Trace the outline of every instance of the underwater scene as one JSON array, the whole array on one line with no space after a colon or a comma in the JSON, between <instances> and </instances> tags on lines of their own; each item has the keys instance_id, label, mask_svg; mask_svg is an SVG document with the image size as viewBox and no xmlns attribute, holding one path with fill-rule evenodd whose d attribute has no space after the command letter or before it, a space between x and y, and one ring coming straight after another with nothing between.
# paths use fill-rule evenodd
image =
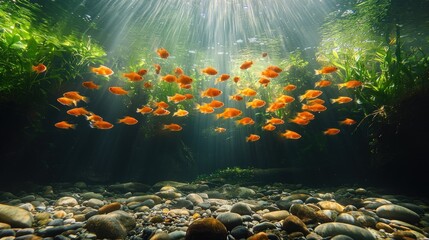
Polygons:
<instances>
[{"instance_id":1,"label":"underwater scene","mask_svg":"<svg viewBox=\"0 0 429 240\"><path fill-rule=\"evenodd\" d=\"M0 108L2 115L0 127L3 138L0 148L0 239L80 239L187 240L263 240L304 239L321 240L429 239L429 172L427 152L429 128L426 122L429 86L429 0L406 1L394 0L6 0L0 0Z\"/></svg>"}]
</instances>

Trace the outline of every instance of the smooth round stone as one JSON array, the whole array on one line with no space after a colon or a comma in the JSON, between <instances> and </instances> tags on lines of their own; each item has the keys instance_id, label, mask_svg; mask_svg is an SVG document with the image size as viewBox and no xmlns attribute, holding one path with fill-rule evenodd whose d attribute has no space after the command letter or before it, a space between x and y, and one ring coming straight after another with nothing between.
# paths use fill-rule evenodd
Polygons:
<instances>
[{"instance_id":1,"label":"smooth round stone","mask_svg":"<svg viewBox=\"0 0 429 240\"><path fill-rule=\"evenodd\" d=\"M158 232L154 234L150 239L151 240L170 240L170 237L168 233L164 232Z\"/></svg>"},{"instance_id":2,"label":"smooth round stone","mask_svg":"<svg viewBox=\"0 0 429 240\"><path fill-rule=\"evenodd\" d=\"M63 197L59 199L58 199L56 203L54 204L57 206L68 206L72 207L78 205L78 201L75 198L71 197Z\"/></svg>"},{"instance_id":3,"label":"smooth round stone","mask_svg":"<svg viewBox=\"0 0 429 240\"><path fill-rule=\"evenodd\" d=\"M82 205L98 209L99 208L104 205L104 202L100 200L95 198L92 198L87 201L83 202Z\"/></svg>"},{"instance_id":4,"label":"smooth round stone","mask_svg":"<svg viewBox=\"0 0 429 240\"><path fill-rule=\"evenodd\" d=\"M30 202L35 200L37 198L33 195L29 195L22 197L20 200L23 202Z\"/></svg>"},{"instance_id":5,"label":"smooth round stone","mask_svg":"<svg viewBox=\"0 0 429 240\"><path fill-rule=\"evenodd\" d=\"M235 227L242 224L242 219L240 215L236 213L226 212L227 213L222 213L218 215L216 219L220 221L229 231L233 229Z\"/></svg>"},{"instance_id":6,"label":"smooth round stone","mask_svg":"<svg viewBox=\"0 0 429 240\"><path fill-rule=\"evenodd\" d=\"M115 211L120 209L121 208L121 204L118 202L112 202L114 203L107 204L99 208L98 211L101 214L103 214Z\"/></svg>"},{"instance_id":7,"label":"smooth round stone","mask_svg":"<svg viewBox=\"0 0 429 240\"><path fill-rule=\"evenodd\" d=\"M317 203L318 206L324 210L332 210L336 211L340 213L344 211L344 206L336 202L328 201L321 201Z\"/></svg>"},{"instance_id":8,"label":"smooth round stone","mask_svg":"<svg viewBox=\"0 0 429 240\"><path fill-rule=\"evenodd\" d=\"M22 228L24 229L19 229L16 233L17 238L18 236L22 236L32 234L34 234L35 230L32 228Z\"/></svg>"},{"instance_id":9,"label":"smooth round stone","mask_svg":"<svg viewBox=\"0 0 429 240\"><path fill-rule=\"evenodd\" d=\"M379 222L377 224L376 222L375 228L381 230L382 228L385 232L390 233L394 232L394 229L392 227L385 223Z\"/></svg>"},{"instance_id":10,"label":"smooth round stone","mask_svg":"<svg viewBox=\"0 0 429 240\"><path fill-rule=\"evenodd\" d=\"M303 204L294 204L290 207L289 212L292 214L298 217L303 221L306 223L313 222L315 221L317 217L315 209Z\"/></svg>"},{"instance_id":11,"label":"smooth round stone","mask_svg":"<svg viewBox=\"0 0 429 240\"><path fill-rule=\"evenodd\" d=\"M0 222L6 223L10 225L12 226L10 227L23 227L21 228L31 227L33 222L33 217L31 213L25 210L18 207L1 204L0 205Z\"/></svg>"},{"instance_id":12,"label":"smooth round stone","mask_svg":"<svg viewBox=\"0 0 429 240\"><path fill-rule=\"evenodd\" d=\"M330 239L333 240L354 240L354 239L346 235L338 235L336 236Z\"/></svg>"},{"instance_id":13,"label":"smooth round stone","mask_svg":"<svg viewBox=\"0 0 429 240\"><path fill-rule=\"evenodd\" d=\"M173 203L173 208L179 208L177 209L184 208L192 210L194 206L192 202L189 200L183 199L179 199L174 205Z\"/></svg>"},{"instance_id":14,"label":"smooth round stone","mask_svg":"<svg viewBox=\"0 0 429 240\"><path fill-rule=\"evenodd\" d=\"M127 235L127 231L125 227L120 223L120 221L115 218L111 217L107 215L97 215L88 219L87 224L86 222L85 228L89 230L88 231L97 235L97 238L101 238L101 239L105 238L110 239L124 239Z\"/></svg>"},{"instance_id":15,"label":"smooth round stone","mask_svg":"<svg viewBox=\"0 0 429 240\"><path fill-rule=\"evenodd\" d=\"M228 233L226 227L218 220L214 218L210 217L211 218L206 218L199 220L194 221L188 228L186 233L185 240L218 240L222 239L223 240L227 238Z\"/></svg>"},{"instance_id":16,"label":"smooth round stone","mask_svg":"<svg viewBox=\"0 0 429 240\"><path fill-rule=\"evenodd\" d=\"M254 226L253 229L254 232L259 232L264 231L268 229L276 229L276 225L274 223L268 222L264 222L260 223Z\"/></svg>"},{"instance_id":17,"label":"smooth round stone","mask_svg":"<svg viewBox=\"0 0 429 240\"><path fill-rule=\"evenodd\" d=\"M243 226L237 226L231 230L231 234L234 238L239 239L246 239L252 235L252 233L247 227Z\"/></svg>"},{"instance_id":18,"label":"smooth round stone","mask_svg":"<svg viewBox=\"0 0 429 240\"><path fill-rule=\"evenodd\" d=\"M418 214L411 210L402 206L393 204L388 204L390 205L385 205L381 206L376 209L376 213L379 217L396 220L404 221L410 223L415 223L419 222L420 218Z\"/></svg>"},{"instance_id":19,"label":"smooth round stone","mask_svg":"<svg viewBox=\"0 0 429 240\"><path fill-rule=\"evenodd\" d=\"M248 204L240 202L233 204L230 210L230 212L239 214L240 215L252 215L253 213L253 212Z\"/></svg>"},{"instance_id":20,"label":"smooth round stone","mask_svg":"<svg viewBox=\"0 0 429 240\"><path fill-rule=\"evenodd\" d=\"M64 222L64 220L62 219L55 219L51 221L48 223L48 226L62 226Z\"/></svg>"},{"instance_id":21,"label":"smooth round stone","mask_svg":"<svg viewBox=\"0 0 429 240\"><path fill-rule=\"evenodd\" d=\"M11 236L15 236L16 234L14 230L12 229L1 229L0 232L0 238Z\"/></svg>"},{"instance_id":22,"label":"smooth round stone","mask_svg":"<svg viewBox=\"0 0 429 240\"><path fill-rule=\"evenodd\" d=\"M365 215L361 216L360 216L356 218L356 220L361 226L365 227L369 227L374 228L377 222L373 217Z\"/></svg>"},{"instance_id":23,"label":"smooth round stone","mask_svg":"<svg viewBox=\"0 0 429 240\"><path fill-rule=\"evenodd\" d=\"M263 218L272 221L279 221L284 219L290 215L288 211L284 210L278 210L280 211L275 211L263 214L262 217Z\"/></svg>"},{"instance_id":24,"label":"smooth round stone","mask_svg":"<svg viewBox=\"0 0 429 240\"><path fill-rule=\"evenodd\" d=\"M148 199L152 199L155 203L155 204L159 204L163 202L163 201L159 196L155 195L145 195L141 196L137 196L129 197L126 201L127 203L134 202L143 202Z\"/></svg>"},{"instance_id":25,"label":"smooth round stone","mask_svg":"<svg viewBox=\"0 0 429 240\"><path fill-rule=\"evenodd\" d=\"M0 222L0 230L5 229L10 229L11 227L9 224Z\"/></svg>"},{"instance_id":26,"label":"smooth round stone","mask_svg":"<svg viewBox=\"0 0 429 240\"><path fill-rule=\"evenodd\" d=\"M314 230L316 233L323 237L333 236L340 235L346 235L354 239L365 240L376 240L376 238L367 230L363 228L355 226L350 224L334 222L330 222L332 223L324 223L316 227Z\"/></svg>"},{"instance_id":27,"label":"smooth round stone","mask_svg":"<svg viewBox=\"0 0 429 240\"><path fill-rule=\"evenodd\" d=\"M91 192L86 192L81 194L82 199L87 200L92 199L96 199L100 200L104 199L104 196L102 194Z\"/></svg>"},{"instance_id":28,"label":"smooth round stone","mask_svg":"<svg viewBox=\"0 0 429 240\"><path fill-rule=\"evenodd\" d=\"M191 193L186 196L186 199L190 201L195 205L196 205L200 204L204 202L203 198L199 195L194 193Z\"/></svg>"},{"instance_id":29,"label":"smooth round stone","mask_svg":"<svg viewBox=\"0 0 429 240\"><path fill-rule=\"evenodd\" d=\"M351 215L347 213L342 213L340 214L336 217L335 222L339 222L346 223L354 225L356 225L355 218Z\"/></svg>"},{"instance_id":30,"label":"smooth round stone","mask_svg":"<svg viewBox=\"0 0 429 240\"><path fill-rule=\"evenodd\" d=\"M310 233L305 224L301 219L296 216L292 215L290 215L284 219L282 225L282 229L284 229L287 233L300 232L306 235Z\"/></svg>"},{"instance_id":31,"label":"smooth round stone","mask_svg":"<svg viewBox=\"0 0 429 240\"><path fill-rule=\"evenodd\" d=\"M175 231L174 231L168 234L170 239L171 240L178 240L182 239L186 236L186 232L185 231L181 231L177 230Z\"/></svg>"}]
</instances>

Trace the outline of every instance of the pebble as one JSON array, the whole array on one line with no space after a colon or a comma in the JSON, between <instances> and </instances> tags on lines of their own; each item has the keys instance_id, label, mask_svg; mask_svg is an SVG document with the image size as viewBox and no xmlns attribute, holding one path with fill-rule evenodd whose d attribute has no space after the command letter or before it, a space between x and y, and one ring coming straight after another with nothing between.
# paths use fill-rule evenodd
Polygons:
<instances>
[{"instance_id":1,"label":"pebble","mask_svg":"<svg viewBox=\"0 0 429 240\"><path fill-rule=\"evenodd\" d=\"M88 184L84 182L54 184L38 188L41 192L21 191L16 193L0 192L0 240L15 239L51 239L55 240L78 239L89 239L170 240L218 239L277 240L283 239L306 240L322 240L326 239L341 240L357 239L361 240L388 239L425 239L429 237L429 208L424 201L411 197L377 194L377 189L353 187L324 190L307 188L301 185L279 183L262 186L243 186L227 184L222 185L209 183L205 184L186 183L166 181L150 186L134 182L117 184L108 186Z\"/></svg>"}]
</instances>

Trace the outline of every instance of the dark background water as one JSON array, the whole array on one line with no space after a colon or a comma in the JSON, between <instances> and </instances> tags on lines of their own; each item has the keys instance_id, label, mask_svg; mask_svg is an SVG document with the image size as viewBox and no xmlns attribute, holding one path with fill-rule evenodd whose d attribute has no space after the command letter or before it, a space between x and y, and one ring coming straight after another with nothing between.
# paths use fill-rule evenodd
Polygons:
<instances>
[{"instance_id":1,"label":"dark background water","mask_svg":"<svg viewBox=\"0 0 429 240\"><path fill-rule=\"evenodd\" d=\"M371 152L367 128L342 128L342 134L328 138L319 133L327 126L346 116L344 108L335 106L324 112L315 114L319 120L304 127L294 126L304 137L298 141L287 141L276 134L259 131L262 140L250 144L243 140L256 129L236 126L228 120L218 120L224 125L235 129L222 135L215 135L210 130L217 124L212 115L204 116L193 113L187 120L180 120L184 125L183 131L175 133L135 126L117 126L108 132L90 128L84 119L77 118L78 129L71 131L58 131L52 124L68 115L48 106L42 115L35 109L14 105L13 101L0 104L2 113L0 128L3 138L0 149L1 165L0 174L2 185L6 186L28 181L39 183L48 183L54 181L84 181L98 183L109 183L131 181L150 183L162 180L175 180L192 181L200 174L209 173L226 167L281 168L293 169L289 175L278 177L279 181L317 185L333 185L350 184L379 186L403 193L427 195L426 187L429 182L427 175L427 164L428 128L423 114L428 103L427 92L423 90L398 101L397 122L380 126L379 153ZM319 37L317 31L319 26L314 21L310 24L302 19L292 23L285 17L280 33L285 47L277 55L308 47L306 54L313 56ZM400 18L403 23L411 27L406 29L404 34L412 34L428 24L428 15L424 10L429 1L413 1L406 4L402 1L392 1L395 9L393 18ZM106 94L102 97L93 92L83 91L91 100L92 110L115 118L125 115L135 115L135 110L143 102L133 102L121 108L123 101L115 96ZM99 30L90 34L102 43L112 56L123 54L114 45L126 42L119 33L108 31L111 23L107 17L98 16ZM311 15L313 20L317 19L339 7L333 2L321 8L308 2L292 1L297 10L302 3L307 6L303 16ZM87 0L85 9L70 5L63 8L75 9L95 18L102 7ZM202 40L190 43L204 48L211 44L209 37L194 38ZM151 21L151 11L132 16ZM75 83L65 83L59 93L75 88ZM32 129L32 123L43 119L41 129ZM158 124L173 121L172 117L163 117ZM327 92L323 98L328 101L335 94ZM58 96L53 94L48 101L55 104ZM139 116L139 122L144 125L147 116ZM54 7L41 3L49 11L54 11ZM416 37L415 41L425 43L424 38ZM147 139L144 133L150 131L153 135ZM191 63L184 61L183 66L191 68ZM251 36L238 36L234 39L246 39ZM164 44L175 45L164 38ZM253 110L245 109L244 116ZM225 37L217 39L228 43ZM214 51L225 50L226 45ZM227 71L228 64L222 67Z\"/></svg>"}]
</instances>

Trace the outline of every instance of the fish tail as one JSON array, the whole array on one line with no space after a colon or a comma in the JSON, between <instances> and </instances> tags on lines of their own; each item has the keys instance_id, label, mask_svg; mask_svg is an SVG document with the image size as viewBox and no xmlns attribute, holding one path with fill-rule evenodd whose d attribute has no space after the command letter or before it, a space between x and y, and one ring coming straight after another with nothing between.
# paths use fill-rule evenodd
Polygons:
<instances>
[{"instance_id":1,"label":"fish tail","mask_svg":"<svg viewBox=\"0 0 429 240\"><path fill-rule=\"evenodd\" d=\"M218 118L222 117L222 114L220 113L221 114L216 114L216 119L220 119Z\"/></svg>"},{"instance_id":2,"label":"fish tail","mask_svg":"<svg viewBox=\"0 0 429 240\"><path fill-rule=\"evenodd\" d=\"M300 102L301 102L305 99L305 95L301 95L298 97Z\"/></svg>"},{"instance_id":3,"label":"fish tail","mask_svg":"<svg viewBox=\"0 0 429 240\"><path fill-rule=\"evenodd\" d=\"M201 105L197 103L195 109L198 110L201 108Z\"/></svg>"},{"instance_id":4,"label":"fish tail","mask_svg":"<svg viewBox=\"0 0 429 240\"><path fill-rule=\"evenodd\" d=\"M246 102L246 108L250 108L248 107L252 106L252 102Z\"/></svg>"},{"instance_id":5,"label":"fish tail","mask_svg":"<svg viewBox=\"0 0 429 240\"><path fill-rule=\"evenodd\" d=\"M330 99L330 101L332 104L336 102L338 100L334 99Z\"/></svg>"},{"instance_id":6,"label":"fish tail","mask_svg":"<svg viewBox=\"0 0 429 240\"><path fill-rule=\"evenodd\" d=\"M164 123L162 130L168 129L168 125L165 125Z\"/></svg>"},{"instance_id":7,"label":"fish tail","mask_svg":"<svg viewBox=\"0 0 429 240\"><path fill-rule=\"evenodd\" d=\"M343 84L337 84L339 90L343 88L345 85Z\"/></svg>"},{"instance_id":8,"label":"fish tail","mask_svg":"<svg viewBox=\"0 0 429 240\"><path fill-rule=\"evenodd\" d=\"M315 70L315 75L319 75L323 73L322 72L321 70Z\"/></svg>"},{"instance_id":9,"label":"fish tail","mask_svg":"<svg viewBox=\"0 0 429 240\"><path fill-rule=\"evenodd\" d=\"M250 138L251 137L246 137L246 142L249 142Z\"/></svg>"},{"instance_id":10,"label":"fish tail","mask_svg":"<svg viewBox=\"0 0 429 240\"><path fill-rule=\"evenodd\" d=\"M171 96L167 96L167 100L169 103L172 99L172 97Z\"/></svg>"},{"instance_id":11,"label":"fish tail","mask_svg":"<svg viewBox=\"0 0 429 240\"><path fill-rule=\"evenodd\" d=\"M76 124L71 124L70 127L72 129L76 129Z\"/></svg>"},{"instance_id":12,"label":"fish tail","mask_svg":"<svg viewBox=\"0 0 429 240\"><path fill-rule=\"evenodd\" d=\"M86 103L89 103L89 98L87 97L83 97L82 100L83 101ZM76 106L76 105L75 104L75 106Z\"/></svg>"},{"instance_id":13,"label":"fish tail","mask_svg":"<svg viewBox=\"0 0 429 240\"><path fill-rule=\"evenodd\" d=\"M307 110L308 109L308 105L304 104L302 104L302 110Z\"/></svg>"}]
</instances>

